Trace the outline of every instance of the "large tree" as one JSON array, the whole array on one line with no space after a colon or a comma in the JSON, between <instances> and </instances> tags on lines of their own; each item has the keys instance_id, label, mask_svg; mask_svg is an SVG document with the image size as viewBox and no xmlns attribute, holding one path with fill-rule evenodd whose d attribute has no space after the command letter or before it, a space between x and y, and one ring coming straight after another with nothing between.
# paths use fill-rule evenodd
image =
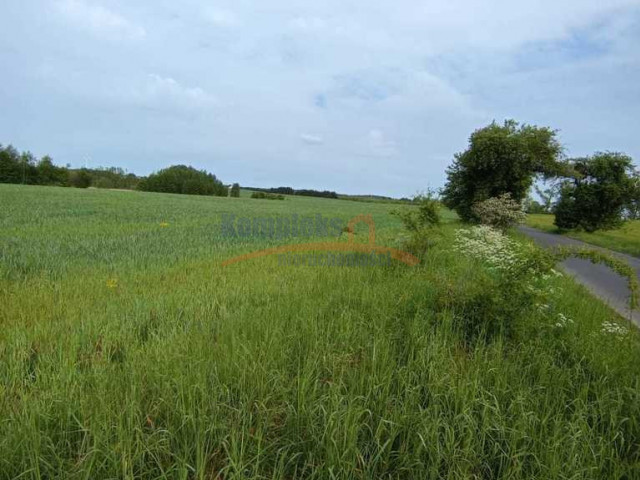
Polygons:
<instances>
[{"instance_id":1,"label":"large tree","mask_svg":"<svg viewBox=\"0 0 640 480\"><path fill-rule=\"evenodd\" d=\"M22 183L23 174L22 176L23 169L20 162L20 153L15 148L10 145L6 147L0 146L0 183Z\"/></svg>"},{"instance_id":2,"label":"large tree","mask_svg":"<svg viewBox=\"0 0 640 480\"><path fill-rule=\"evenodd\" d=\"M198 195L228 196L228 190L216 176L203 170L198 170L192 167L183 165L176 165L159 171L150 175L139 183L138 189L144 191L185 194Z\"/></svg>"},{"instance_id":3,"label":"large tree","mask_svg":"<svg viewBox=\"0 0 640 480\"><path fill-rule=\"evenodd\" d=\"M572 172L569 178L563 184L560 200L556 206L555 211L556 216L555 223L558 227L568 229L581 228L589 232L601 229L609 229L618 227L622 224L625 212L633 208L633 200L638 197L638 186L637 175L634 169L632 159L624 154L607 152L608 153L598 153L590 157L572 159L567 162L572 168Z\"/></svg>"},{"instance_id":4,"label":"large tree","mask_svg":"<svg viewBox=\"0 0 640 480\"><path fill-rule=\"evenodd\" d=\"M473 221L477 219L472 207L479 202L508 193L516 202L522 202L526 197L536 175L551 176L561 171L562 165L559 160L563 150L556 138L556 131L549 128L518 124L515 120L508 120L501 125L494 122L488 126L475 131L470 137L469 146L464 152L456 154L453 164L447 170L448 181L443 191L443 201L450 208L454 209L464 221Z\"/></svg>"}]
</instances>

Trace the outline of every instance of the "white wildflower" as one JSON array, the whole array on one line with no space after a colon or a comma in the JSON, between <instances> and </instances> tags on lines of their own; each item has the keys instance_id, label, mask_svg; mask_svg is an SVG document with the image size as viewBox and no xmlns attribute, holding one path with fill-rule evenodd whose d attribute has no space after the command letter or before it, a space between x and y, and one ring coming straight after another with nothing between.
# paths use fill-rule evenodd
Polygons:
<instances>
[{"instance_id":1,"label":"white wildflower","mask_svg":"<svg viewBox=\"0 0 640 480\"><path fill-rule=\"evenodd\" d=\"M543 304L540 303L536 304L536 308L537 307L539 312L544 313L548 311L550 307L548 304Z\"/></svg>"},{"instance_id":2,"label":"white wildflower","mask_svg":"<svg viewBox=\"0 0 640 480\"><path fill-rule=\"evenodd\" d=\"M567 317L563 314L558 312L557 316L558 322L554 325L559 328L563 328L570 324L573 324L574 322L573 320Z\"/></svg>"},{"instance_id":3,"label":"white wildflower","mask_svg":"<svg viewBox=\"0 0 640 480\"><path fill-rule=\"evenodd\" d=\"M602 325L602 332L606 334L616 335L621 337L626 335L628 332L628 328L622 326L616 323L605 321Z\"/></svg>"},{"instance_id":4,"label":"white wildflower","mask_svg":"<svg viewBox=\"0 0 640 480\"><path fill-rule=\"evenodd\" d=\"M522 245L493 228L483 225L470 228L461 229L456 232L456 239L454 244L454 248L461 253L478 258L486 263L493 269L501 271L508 271L513 270L523 265Z\"/></svg>"}]
</instances>

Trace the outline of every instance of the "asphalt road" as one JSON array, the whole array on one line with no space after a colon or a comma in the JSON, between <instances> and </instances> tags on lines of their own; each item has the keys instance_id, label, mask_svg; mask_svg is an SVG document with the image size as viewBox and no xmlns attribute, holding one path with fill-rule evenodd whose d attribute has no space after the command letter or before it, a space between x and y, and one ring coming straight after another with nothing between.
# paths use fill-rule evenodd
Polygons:
<instances>
[{"instance_id":1,"label":"asphalt road","mask_svg":"<svg viewBox=\"0 0 640 480\"><path fill-rule=\"evenodd\" d=\"M562 262L561 267L567 274L572 275L575 279L608 304L625 318L630 318L640 328L640 311L629 312L629 291L626 280L605 266L598 264L593 264L587 260L571 258ZM519 230L531 238L538 244L544 247L551 247L563 245L570 245L583 246L604 251L622 259L635 269L636 273L640 279L640 259L635 257L601 248L581 241L555 234L546 233L529 227L521 226Z\"/></svg>"}]
</instances>

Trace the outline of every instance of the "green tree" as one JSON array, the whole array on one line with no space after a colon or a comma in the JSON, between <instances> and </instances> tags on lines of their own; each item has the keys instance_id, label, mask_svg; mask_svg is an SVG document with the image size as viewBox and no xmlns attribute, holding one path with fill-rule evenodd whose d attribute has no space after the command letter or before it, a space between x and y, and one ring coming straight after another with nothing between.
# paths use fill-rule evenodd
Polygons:
<instances>
[{"instance_id":1,"label":"green tree","mask_svg":"<svg viewBox=\"0 0 640 480\"><path fill-rule=\"evenodd\" d=\"M138 185L138 189L143 191L199 195L228 196L228 190L216 176L203 170L198 170L192 167L183 165L176 165L159 171L142 180Z\"/></svg>"},{"instance_id":2,"label":"green tree","mask_svg":"<svg viewBox=\"0 0 640 480\"><path fill-rule=\"evenodd\" d=\"M525 199L536 175L551 176L563 170L559 160L563 150L556 138L556 131L546 127L539 127L519 124L511 119L500 125L494 122L488 126L475 131L470 137L469 146L464 152L456 154L453 164L447 170L448 181L443 191L443 200L446 206L455 210L464 221L478 221L477 217L473 210L473 205L488 199L509 193L512 199L520 203Z\"/></svg>"},{"instance_id":3,"label":"green tree","mask_svg":"<svg viewBox=\"0 0 640 480\"><path fill-rule=\"evenodd\" d=\"M524 202L525 212L528 214L544 214L548 212L545 206L529 196Z\"/></svg>"},{"instance_id":4,"label":"green tree","mask_svg":"<svg viewBox=\"0 0 640 480\"><path fill-rule=\"evenodd\" d=\"M51 157L45 156L40 161L37 167L38 183L42 185L48 185L65 186L68 182L68 170L62 167L59 167L53 164Z\"/></svg>"},{"instance_id":5,"label":"green tree","mask_svg":"<svg viewBox=\"0 0 640 480\"><path fill-rule=\"evenodd\" d=\"M0 183L21 183L22 179L22 170L20 166L20 153L11 145L4 147L0 146Z\"/></svg>"},{"instance_id":6,"label":"green tree","mask_svg":"<svg viewBox=\"0 0 640 480\"><path fill-rule=\"evenodd\" d=\"M69 182L72 187L79 188L89 188L92 184L92 177L90 173L87 169L83 168L78 170L71 170L69 177Z\"/></svg>"},{"instance_id":7,"label":"green tree","mask_svg":"<svg viewBox=\"0 0 640 480\"><path fill-rule=\"evenodd\" d=\"M611 229L619 227L623 223L625 211L633 207L633 200L637 193L637 175L633 167L633 162L630 157L620 153L605 152L586 157L569 160L568 164L572 167L572 172L569 178L563 183L560 199L555 209L555 223L559 228L570 229L581 228L588 232L604 229Z\"/></svg>"},{"instance_id":8,"label":"green tree","mask_svg":"<svg viewBox=\"0 0 640 480\"><path fill-rule=\"evenodd\" d=\"M631 220L640 220L640 177L635 176L633 183L632 192L630 197L630 201L626 211L627 217Z\"/></svg>"},{"instance_id":9,"label":"green tree","mask_svg":"<svg viewBox=\"0 0 640 480\"><path fill-rule=\"evenodd\" d=\"M238 183L234 183L231 188L230 191L230 196L233 197L240 197L240 186Z\"/></svg>"},{"instance_id":10,"label":"green tree","mask_svg":"<svg viewBox=\"0 0 640 480\"><path fill-rule=\"evenodd\" d=\"M36 185L40 183L39 180L37 165L37 160L35 156L30 152L27 151L20 154L20 158L19 160L20 164L21 178L19 182L25 184Z\"/></svg>"},{"instance_id":11,"label":"green tree","mask_svg":"<svg viewBox=\"0 0 640 480\"><path fill-rule=\"evenodd\" d=\"M538 194L542 201L541 208L542 206L543 212L541 213L551 213L554 205L560 193L561 187L562 185L556 181L551 183L547 188L543 189L539 186L535 184L534 188L537 194Z\"/></svg>"}]
</instances>

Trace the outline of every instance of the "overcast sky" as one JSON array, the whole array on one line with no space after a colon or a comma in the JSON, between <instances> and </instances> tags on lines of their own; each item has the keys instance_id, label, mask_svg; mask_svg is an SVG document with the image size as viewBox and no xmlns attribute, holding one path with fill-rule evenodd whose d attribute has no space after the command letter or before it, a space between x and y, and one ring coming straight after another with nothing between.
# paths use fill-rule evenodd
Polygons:
<instances>
[{"instance_id":1,"label":"overcast sky","mask_svg":"<svg viewBox=\"0 0 640 480\"><path fill-rule=\"evenodd\" d=\"M287 186L403 196L444 184L444 171L456 152L465 149L470 132L494 120L512 119L557 128L569 155L578 156L601 150L623 151L640 160L640 0L541 0L526 2L507 0L326 0L315 2L296 0L212 1L190 0L1 0L0 5L0 142L40 155L51 154L59 164L123 167L141 175L179 162L210 170L224 181L253 186Z\"/></svg>"}]
</instances>

